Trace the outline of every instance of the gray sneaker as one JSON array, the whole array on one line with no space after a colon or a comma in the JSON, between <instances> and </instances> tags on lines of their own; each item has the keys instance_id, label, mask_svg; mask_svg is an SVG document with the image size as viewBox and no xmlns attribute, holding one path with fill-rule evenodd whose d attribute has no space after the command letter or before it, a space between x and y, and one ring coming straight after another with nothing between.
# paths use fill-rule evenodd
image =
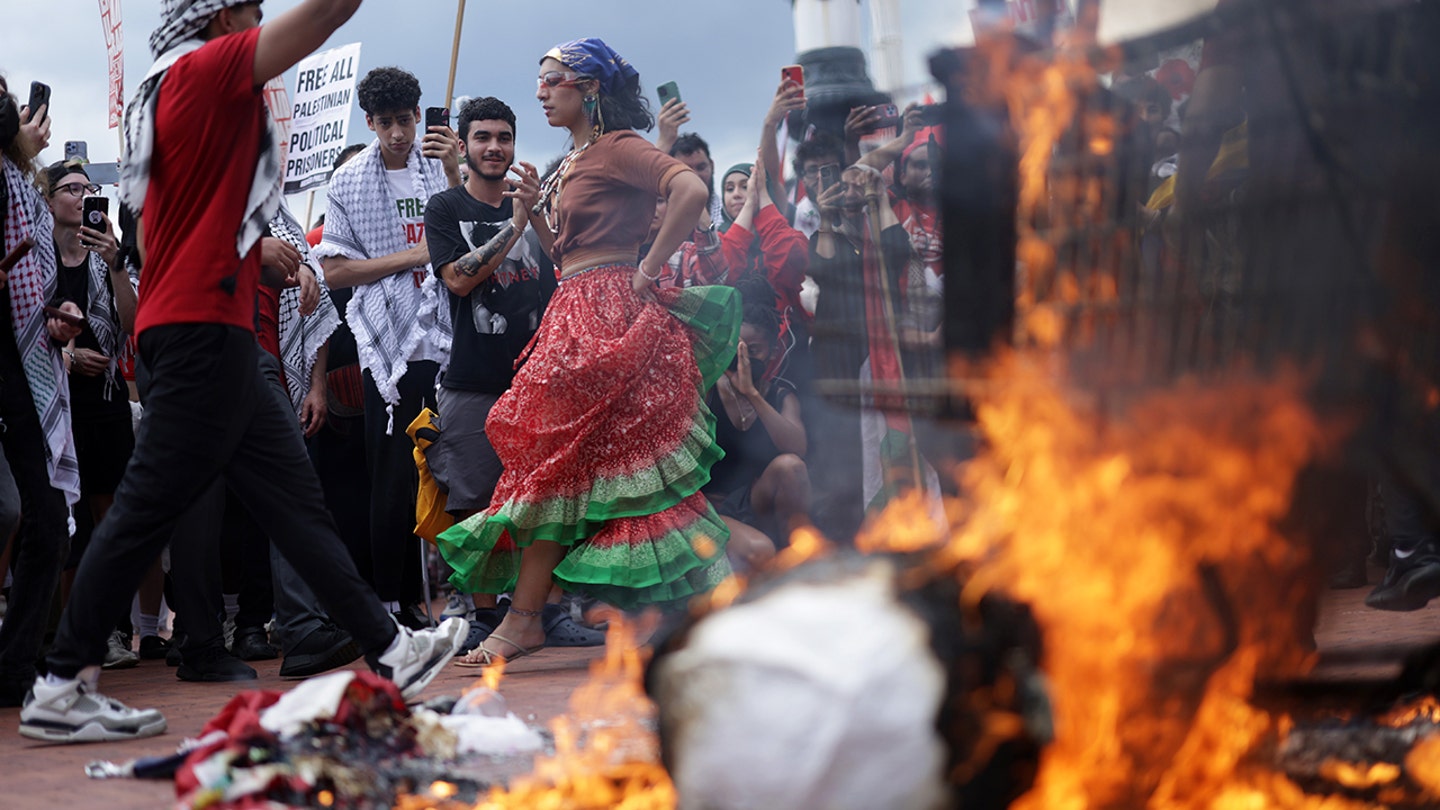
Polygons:
<instances>
[{"instance_id":1,"label":"gray sneaker","mask_svg":"<svg viewBox=\"0 0 1440 810\"><path fill-rule=\"evenodd\" d=\"M446 604L440 615L442 621L452 617L457 617L469 620L474 618L475 608L472 598L468 595L452 591L447 598Z\"/></svg>"},{"instance_id":2,"label":"gray sneaker","mask_svg":"<svg viewBox=\"0 0 1440 810\"><path fill-rule=\"evenodd\" d=\"M113 630L107 642L107 651L102 665L102 669L123 669L137 666L141 657L126 644L124 635L118 630Z\"/></svg>"},{"instance_id":3,"label":"gray sneaker","mask_svg":"<svg viewBox=\"0 0 1440 810\"><path fill-rule=\"evenodd\" d=\"M138 710L101 695L81 680L74 679L57 686L48 685L43 676L37 679L20 713L20 734L31 739L64 743L110 741L144 738L162 733L166 728L165 717L155 709Z\"/></svg>"},{"instance_id":4,"label":"gray sneaker","mask_svg":"<svg viewBox=\"0 0 1440 810\"><path fill-rule=\"evenodd\" d=\"M414 700L461 648L469 631L469 623L463 618L455 617L446 620L436 627L422 630L412 630L397 623L399 635L395 649L380 656L372 662L372 668L376 673L393 681L400 689L403 698L407 701Z\"/></svg>"}]
</instances>

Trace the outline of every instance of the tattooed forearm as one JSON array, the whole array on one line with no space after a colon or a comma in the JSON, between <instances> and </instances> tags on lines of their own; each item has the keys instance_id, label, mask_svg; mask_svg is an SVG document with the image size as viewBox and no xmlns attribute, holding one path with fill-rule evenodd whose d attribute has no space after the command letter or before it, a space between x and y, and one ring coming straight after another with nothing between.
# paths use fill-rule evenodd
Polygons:
<instances>
[{"instance_id":1,"label":"tattooed forearm","mask_svg":"<svg viewBox=\"0 0 1440 810\"><path fill-rule=\"evenodd\" d=\"M513 221L507 221L498 233L481 247L479 251L479 258L482 265L487 264L500 254L506 252L510 241L516 233Z\"/></svg>"},{"instance_id":2,"label":"tattooed forearm","mask_svg":"<svg viewBox=\"0 0 1440 810\"><path fill-rule=\"evenodd\" d=\"M514 236L516 231L512 222L506 222L499 232L477 250L466 254L455 261L454 266L456 273L468 277L474 277L480 272L481 268L488 265L498 256L506 252L510 241Z\"/></svg>"},{"instance_id":3,"label":"tattooed forearm","mask_svg":"<svg viewBox=\"0 0 1440 810\"><path fill-rule=\"evenodd\" d=\"M457 274L468 277L474 277L480 271L481 263L473 251L462 256L454 262L454 268Z\"/></svg>"}]
</instances>

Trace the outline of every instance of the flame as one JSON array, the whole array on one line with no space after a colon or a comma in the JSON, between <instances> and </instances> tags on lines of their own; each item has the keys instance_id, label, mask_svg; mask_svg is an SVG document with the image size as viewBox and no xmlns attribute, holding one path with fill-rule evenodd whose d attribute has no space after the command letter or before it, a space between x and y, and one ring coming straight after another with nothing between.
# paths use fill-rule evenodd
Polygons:
<instances>
[{"instance_id":1,"label":"flame","mask_svg":"<svg viewBox=\"0 0 1440 810\"><path fill-rule=\"evenodd\" d=\"M1408 777L1423 788L1430 797L1440 799L1440 737L1431 736L1418 742L1408 753L1405 759L1404 768Z\"/></svg>"},{"instance_id":2,"label":"flame","mask_svg":"<svg viewBox=\"0 0 1440 810\"><path fill-rule=\"evenodd\" d=\"M644 694L641 681L647 656L637 643L633 625L618 614L610 618L604 658L593 663L589 680L571 696L569 713L554 720L551 727L555 738L555 756L537 758L533 774L513 781L509 788L496 788L475 806L475 810L501 810L505 808L624 808L628 810L668 810L676 805L675 790L665 770L658 762L658 743L652 730L654 707Z\"/></svg>"},{"instance_id":3,"label":"flame","mask_svg":"<svg viewBox=\"0 0 1440 810\"><path fill-rule=\"evenodd\" d=\"M932 508L916 496L899 499L861 537L862 548L877 551L928 551L932 570L958 570L968 605L995 590L1029 604L1046 633L1046 670L1055 707L1057 739L1044 753L1035 788L1013 806L1019 810L1065 810L1102 807L1191 808L1344 807L1335 798L1313 800L1282 776L1247 764L1247 755L1288 728L1289 718L1273 717L1247 702L1256 676L1298 674L1311 660L1299 641L1306 628L1301 607L1314 593L1304 586L1308 550L1274 528L1289 506L1294 475L1331 437L1303 405L1299 375L1205 387L1190 382L1106 412L1066 386L1050 358L1016 353L1003 358L976 390L976 411L985 449L962 473L963 502L948 504L949 535L936 530Z\"/></svg>"},{"instance_id":4,"label":"flame","mask_svg":"<svg viewBox=\"0 0 1440 810\"><path fill-rule=\"evenodd\" d=\"M498 691L505 672L506 662L504 659L499 659L491 666L485 668L482 672L482 676L471 688L481 687L486 688L492 691Z\"/></svg>"},{"instance_id":5,"label":"flame","mask_svg":"<svg viewBox=\"0 0 1440 810\"><path fill-rule=\"evenodd\" d=\"M819 531L809 526L802 526L791 533L789 546L779 552L770 565L776 570L787 570L809 560L823 556L829 553L831 549L830 544Z\"/></svg>"}]
</instances>

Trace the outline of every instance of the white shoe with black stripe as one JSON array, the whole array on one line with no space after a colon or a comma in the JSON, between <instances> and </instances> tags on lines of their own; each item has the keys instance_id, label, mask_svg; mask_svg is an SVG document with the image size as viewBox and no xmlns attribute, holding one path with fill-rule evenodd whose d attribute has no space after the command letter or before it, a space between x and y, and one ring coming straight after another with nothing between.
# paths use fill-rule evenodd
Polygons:
<instances>
[{"instance_id":1,"label":"white shoe with black stripe","mask_svg":"<svg viewBox=\"0 0 1440 810\"><path fill-rule=\"evenodd\" d=\"M469 630L469 623L463 618L455 617L446 620L436 627L422 630L412 630L396 622L399 634L392 648L374 660L371 668L377 673L393 681L400 689L402 695L407 702L415 699L454 656L464 643Z\"/></svg>"},{"instance_id":2,"label":"white shoe with black stripe","mask_svg":"<svg viewBox=\"0 0 1440 810\"><path fill-rule=\"evenodd\" d=\"M109 741L135 739L158 735L166 730L166 719L157 709L137 710L99 694L91 684L77 678L52 687L42 675L37 679L20 712L20 734L28 738L50 742L68 743Z\"/></svg>"}]
</instances>

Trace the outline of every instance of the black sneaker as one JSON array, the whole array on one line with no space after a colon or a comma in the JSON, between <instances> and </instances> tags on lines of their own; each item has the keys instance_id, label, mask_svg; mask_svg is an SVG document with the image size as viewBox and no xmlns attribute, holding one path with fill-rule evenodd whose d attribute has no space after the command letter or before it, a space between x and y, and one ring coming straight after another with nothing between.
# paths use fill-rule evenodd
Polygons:
<instances>
[{"instance_id":1,"label":"black sneaker","mask_svg":"<svg viewBox=\"0 0 1440 810\"><path fill-rule=\"evenodd\" d=\"M1371 608L1388 611L1407 612L1423 609L1433 598L1440 597L1440 555L1430 543L1422 543L1417 549L1392 548L1389 566L1383 579L1365 599L1365 604Z\"/></svg>"},{"instance_id":2,"label":"black sneaker","mask_svg":"<svg viewBox=\"0 0 1440 810\"><path fill-rule=\"evenodd\" d=\"M436 626L425 613L419 605L410 605L392 614L396 621L402 626L412 630L423 630L432 628Z\"/></svg>"},{"instance_id":3,"label":"black sneaker","mask_svg":"<svg viewBox=\"0 0 1440 810\"><path fill-rule=\"evenodd\" d=\"M226 682L252 680L257 678L257 672L220 646L208 646L194 652L186 652L177 671L177 679L193 682Z\"/></svg>"},{"instance_id":4,"label":"black sneaker","mask_svg":"<svg viewBox=\"0 0 1440 810\"><path fill-rule=\"evenodd\" d=\"M250 661L273 660L279 657L279 651L269 642L267 634L263 627L241 627L236 630L230 650L233 655L242 661Z\"/></svg>"},{"instance_id":5,"label":"black sneaker","mask_svg":"<svg viewBox=\"0 0 1440 810\"><path fill-rule=\"evenodd\" d=\"M139 650L139 656L141 660L157 660L165 658L171 646L169 641L158 636L143 636L140 641Z\"/></svg>"},{"instance_id":6,"label":"black sneaker","mask_svg":"<svg viewBox=\"0 0 1440 810\"><path fill-rule=\"evenodd\" d=\"M293 648L286 651L279 673L281 677L305 678L346 665L360 657L360 650L349 634L332 624L325 624L308 634Z\"/></svg>"}]
</instances>

